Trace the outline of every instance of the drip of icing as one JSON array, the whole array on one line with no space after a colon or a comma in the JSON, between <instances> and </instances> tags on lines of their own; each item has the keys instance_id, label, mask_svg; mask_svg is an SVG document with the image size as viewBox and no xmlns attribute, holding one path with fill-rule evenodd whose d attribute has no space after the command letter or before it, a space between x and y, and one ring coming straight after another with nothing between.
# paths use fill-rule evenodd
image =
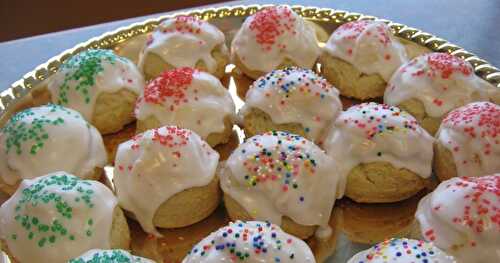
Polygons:
<instances>
[{"instance_id":1,"label":"drip of icing","mask_svg":"<svg viewBox=\"0 0 500 263\"><path fill-rule=\"evenodd\" d=\"M256 80L252 85L246 95L246 103L241 112L243 116L247 110L251 108L257 108L263 111L269 115L274 123L282 124L285 123L300 123L304 128L308 138L317 142L324 131L338 115L342 108L337 89L332 86L323 78L315 74L312 70L295 68L290 68L283 70L275 70Z\"/></svg>"},{"instance_id":2,"label":"drip of icing","mask_svg":"<svg viewBox=\"0 0 500 263\"><path fill-rule=\"evenodd\" d=\"M205 63L209 72L214 72L217 67L217 62L212 55L212 51L216 48L220 46L223 53L228 53L227 49L225 45L225 36L218 28L205 21L189 16L179 16L177 17L163 21L148 38L146 44L139 57L139 67L142 69L144 65L144 61L146 57L150 52L158 55L167 63L175 68L180 67L195 67L197 62L202 61Z\"/></svg>"},{"instance_id":3,"label":"drip of icing","mask_svg":"<svg viewBox=\"0 0 500 263\"><path fill-rule=\"evenodd\" d=\"M317 225L327 228L335 198L335 190L337 186L337 177L332 173L336 168L334 161L329 157L316 145L300 136L283 132L269 132L249 138L236 149L226 162L226 168L220 175L222 190L234 199L256 220L267 220L275 224L281 225L282 216L287 216L297 223L310 226Z\"/></svg>"},{"instance_id":4,"label":"drip of icing","mask_svg":"<svg viewBox=\"0 0 500 263\"><path fill-rule=\"evenodd\" d=\"M432 244L424 241L403 238L399 239L393 238L377 244L369 249L360 252L353 256L347 263L432 263L455 263L453 257L448 255Z\"/></svg>"},{"instance_id":5,"label":"drip of icing","mask_svg":"<svg viewBox=\"0 0 500 263\"><path fill-rule=\"evenodd\" d=\"M57 172L30 180L23 180L15 194L0 207L0 235L7 245L9 250L15 258L21 262L40 262L40 258L47 262L62 263L90 249L97 247L110 248L110 235L113 216L113 212L117 204L116 198L108 188L99 182L90 180L83 180L63 172Z\"/></svg>"},{"instance_id":6,"label":"drip of icing","mask_svg":"<svg viewBox=\"0 0 500 263\"><path fill-rule=\"evenodd\" d=\"M420 224L422 234L426 240L433 241L435 245L452 255L460 262L500 262L500 173L491 176L477 177L456 177L441 183L436 190L422 199L417 208L416 217Z\"/></svg>"},{"instance_id":7,"label":"drip of icing","mask_svg":"<svg viewBox=\"0 0 500 263\"><path fill-rule=\"evenodd\" d=\"M266 8L247 18L240 29L234 37L231 47L231 51L233 58L236 54L240 60L247 68L264 72L269 72L278 67L285 59L289 59L294 62L297 66L304 68L312 68L320 53L320 49L317 43L317 39L314 30L306 24L302 18L287 6L274 6Z\"/></svg>"},{"instance_id":8,"label":"drip of icing","mask_svg":"<svg viewBox=\"0 0 500 263\"><path fill-rule=\"evenodd\" d=\"M70 172L80 177L86 176L92 173L95 167L104 167L107 161L106 152L101 136L95 128L87 123L78 112L53 104L31 108L19 112L10 119L0 133L0 175L7 184L12 185L23 179L31 179L44 174L62 170Z\"/></svg>"},{"instance_id":9,"label":"drip of icing","mask_svg":"<svg viewBox=\"0 0 500 263\"><path fill-rule=\"evenodd\" d=\"M379 21L361 20L346 23L342 25L332 33L324 48L327 53L350 63L360 71L366 74L378 74L387 82L393 73L401 65L407 62L408 58L404 47L392 34L389 27L383 22Z\"/></svg>"},{"instance_id":10,"label":"drip of icing","mask_svg":"<svg viewBox=\"0 0 500 263\"><path fill-rule=\"evenodd\" d=\"M191 68L179 68L170 71L166 71L160 76L149 83L144 90L144 94L139 97L136 105L135 114L138 120L144 120L151 116L156 118L163 125L174 125L194 131L205 139L212 133L222 132L225 128L224 119L228 117L234 120L235 116L235 106L229 93L222 85L218 79L207 73L195 70Z\"/></svg>"},{"instance_id":11,"label":"drip of icing","mask_svg":"<svg viewBox=\"0 0 500 263\"><path fill-rule=\"evenodd\" d=\"M311 250L304 241L286 233L278 226L270 223L255 221L249 221L245 223L241 221L237 221L212 233L196 245L193 248L182 262L189 263L245 262L249 263L266 262L290 262L315 263L315 259Z\"/></svg>"},{"instance_id":12,"label":"drip of icing","mask_svg":"<svg viewBox=\"0 0 500 263\"><path fill-rule=\"evenodd\" d=\"M405 168L417 174L423 178L428 178L431 174L431 167L433 152L433 139L424 129L420 127L412 116L396 107L371 102L356 105L341 113L332 126L324 142L326 152L338 162L341 176L340 192L338 198L342 196L344 192L348 173L356 166L362 163L379 162L387 162L398 168Z\"/></svg>"},{"instance_id":13,"label":"drip of icing","mask_svg":"<svg viewBox=\"0 0 500 263\"><path fill-rule=\"evenodd\" d=\"M494 93L495 89L492 85L475 75L472 66L467 62L455 56L445 53L429 53L417 57L399 68L394 74L389 82L384 95L384 102L391 105L398 105L410 99L417 99L423 103L426 113L433 117L441 117L451 110L458 107L474 101L488 100L489 96Z\"/></svg>"},{"instance_id":14,"label":"drip of icing","mask_svg":"<svg viewBox=\"0 0 500 263\"><path fill-rule=\"evenodd\" d=\"M458 176L479 176L494 173L500 171L500 130L500 106L487 102L475 102L451 111L444 119L436 136L440 143L451 152L455 163Z\"/></svg>"},{"instance_id":15,"label":"drip of icing","mask_svg":"<svg viewBox=\"0 0 500 263\"><path fill-rule=\"evenodd\" d=\"M154 261L144 258L135 256L124 250L117 249L111 250L93 249L88 251L80 256L69 261L69 263L154 263Z\"/></svg>"},{"instance_id":16,"label":"drip of icing","mask_svg":"<svg viewBox=\"0 0 500 263\"><path fill-rule=\"evenodd\" d=\"M141 74L135 65L127 59L116 55L110 50L87 50L77 54L64 62L48 83L48 88L52 96L53 103L59 104L79 111L88 121L92 121L92 117L94 110L96 101L100 93L104 92L109 93L117 92L122 89L128 90L138 95L144 86L144 80Z\"/></svg>"},{"instance_id":17,"label":"drip of icing","mask_svg":"<svg viewBox=\"0 0 500 263\"><path fill-rule=\"evenodd\" d=\"M176 194L191 188L205 186L213 180L219 159L218 153L214 150L196 134L190 131L172 126L166 126L158 129L149 130L124 143L119 146L116 157L114 182L120 205L125 209L134 213L140 224L146 232L160 236L153 224L153 218L160 205Z\"/></svg>"}]
</instances>

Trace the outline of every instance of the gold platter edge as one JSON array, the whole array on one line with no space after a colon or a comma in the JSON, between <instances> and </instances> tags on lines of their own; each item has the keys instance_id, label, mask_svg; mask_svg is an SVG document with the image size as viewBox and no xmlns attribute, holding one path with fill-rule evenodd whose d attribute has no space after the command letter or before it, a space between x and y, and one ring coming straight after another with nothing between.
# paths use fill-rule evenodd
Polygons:
<instances>
[{"instance_id":1,"label":"gold platter edge","mask_svg":"<svg viewBox=\"0 0 500 263\"><path fill-rule=\"evenodd\" d=\"M20 79L16 81L7 89L0 93L0 116L4 114L8 108L25 95L29 93L31 89L45 80L51 75L56 72L63 61L85 49L96 48L110 48L129 39L138 35L150 32L163 20L181 15L190 15L206 20L217 18L242 17L250 15L261 9L271 5L251 5L245 6L237 5L235 6L227 6L197 10L182 11L132 24L90 39L53 57L26 74ZM340 10L293 5L293 9L304 18L314 21L331 23L339 25L351 21L366 19L386 22L394 31L397 36L404 38L437 52L446 52L459 57L471 63L477 75L494 85L500 89L500 70L484 60L456 45L436 36L408 26L372 16Z\"/></svg>"}]
</instances>

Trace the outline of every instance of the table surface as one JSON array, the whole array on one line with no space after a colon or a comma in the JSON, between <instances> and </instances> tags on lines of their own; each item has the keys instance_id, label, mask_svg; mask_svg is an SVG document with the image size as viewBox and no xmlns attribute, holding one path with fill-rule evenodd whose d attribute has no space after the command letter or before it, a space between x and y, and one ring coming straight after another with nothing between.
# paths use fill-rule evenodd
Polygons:
<instances>
[{"instance_id":1,"label":"table surface","mask_svg":"<svg viewBox=\"0 0 500 263\"><path fill-rule=\"evenodd\" d=\"M269 1L249 0L247 1L234 1L212 6L229 5L256 4L295 4L309 6L325 7L350 11L381 17L429 32L460 46L499 67L500 63L500 36L500 0L404 0L358 0L354 1L336 0ZM69 48L90 38L125 25L161 15L151 15L53 33L0 43L0 90L6 89L14 82L43 62Z\"/></svg>"}]
</instances>

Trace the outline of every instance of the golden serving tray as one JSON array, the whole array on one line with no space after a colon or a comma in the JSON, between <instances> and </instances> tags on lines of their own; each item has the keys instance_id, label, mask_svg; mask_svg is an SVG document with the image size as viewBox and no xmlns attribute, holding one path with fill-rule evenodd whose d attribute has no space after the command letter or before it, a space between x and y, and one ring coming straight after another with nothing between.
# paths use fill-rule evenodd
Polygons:
<instances>
[{"instance_id":1,"label":"golden serving tray","mask_svg":"<svg viewBox=\"0 0 500 263\"><path fill-rule=\"evenodd\" d=\"M0 125L14 112L34 104L30 99L31 91L46 84L46 80L53 74L66 59L86 49L95 48L113 49L116 53L137 62L139 52L146 39L146 34L150 32L163 20L180 15L188 15L207 20L224 32L229 46L232 38L246 17L267 6L265 5L252 5L250 6L232 6L174 13L127 26L91 39L61 53L26 74L7 89L0 93ZM390 237L413 236L414 211L419 200L425 193L399 203L370 205L358 204L346 199L337 201L330 224L334 227L334 236L325 242L314 239L307 240L319 262L343 263L360 250L368 248L369 245ZM414 45L416 52L447 52L470 62L476 74L500 89L500 70L491 65L486 61L459 47L433 35L405 25L361 14L325 8L291 6L295 11L311 23L315 27L321 46L325 43L331 33L340 25L346 22L358 20L378 20L388 23L395 35ZM141 231L137 223L130 222L133 241L131 247L133 252L162 262L177 262L192 245L228 221L223 209L220 209L207 219L188 228L161 231L165 237L160 239L152 238ZM235 71L233 64L226 67L227 77L222 80L228 87L238 110L244 103L242 99L250 82ZM111 149L121 142L130 138L135 131L133 125L126 128L118 134L104 136L105 145ZM223 159L243 140L244 136L241 130L236 125L233 139L226 145L215 148L220 152ZM105 168L110 188L114 167L109 166ZM350 100L343 100L345 106L352 104ZM5 196L0 196L0 204L5 200Z\"/></svg>"}]
</instances>

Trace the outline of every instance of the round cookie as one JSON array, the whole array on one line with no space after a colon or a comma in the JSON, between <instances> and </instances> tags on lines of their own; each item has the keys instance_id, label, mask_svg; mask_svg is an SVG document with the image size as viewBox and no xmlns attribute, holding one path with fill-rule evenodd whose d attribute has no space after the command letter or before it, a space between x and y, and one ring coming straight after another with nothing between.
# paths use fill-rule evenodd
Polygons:
<instances>
[{"instance_id":1,"label":"round cookie","mask_svg":"<svg viewBox=\"0 0 500 263\"><path fill-rule=\"evenodd\" d=\"M488 101L495 91L495 87L489 83L475 75L472 66L467 62L455 56L445 53L429 53L417 57L400 67L394 74L388 83L384 96L384 103L391 105L397 106L401 108L414 116L425 129L433 136L438 129L442 119L448 112L456 108L475 101Z\"/></svg>"},{"instance_id":2,"label":"round cookie","mask_svg":"<svg viewBox=\"0 0 500 263\"><path fill-rule=\"evenodd\" d=\"M267 262L291 262L314 263L316 262L312 252L305 242L285 232L278 226L267 222L253 221L244 222L240 221L236 221L212 233L207 237L201 241L193 248L182 262L185 263L198 263L219 262L223 259L233 262L235 261L248 263Z\"/></svg>"},{"instance_id":3,"label":"round cookie","mask_svg":"<svg viewBox=\"0 0 500 263\"><path fill-rule=\"evenodd\" d=\"M271 6L263 9L248 17L234 37L231 46L231 56L234 64L246 75L255 79L275 69L293 66L311 69L315 64L321 51L317 43L317 39L314 29L304 21L304 19L287 6Z\"/></svg>"},{"instance_id":4,"label":"round cookie","mask_svg":"<svg viewBox=\"0 0 500 263\"><path fill-rule=\"evenodd\" d=\"M422 235L425 239L433 242L439 248L454 256L459 263L471 262L492 263L500 261L500 173L488 176L480 177L455 177L440 184L435 190L420 201L416 214Z\"/></svg>"},{"instance_id":5,"label":"round cookie","mask_svg":"<svg viewBox=\"0 0 500 263\"><path fill-rule=\"evenodd\" d=\"M302 136L318 143L326 129L337 116L342 109L342 105L339 98L337 90L324 79L308 69L292 68L281 70L275 70L261 77L254 82L246 94L245 104L239 114L243 120L245 133L248 137L273 130L288 131Z\"/></svg>"},{"instance_id":6,"label":"round cookie","mask_svg":"<svg viewBox=\"0 0 500 263\"><path fill-rule=\"evenodd\" d=\"M219 80L210 74L196 70L192 68L178 68L164 73L152 81L145 87L144 92L138 99L136 104L135 113L137 120L137 128L138 132L160 127L166 125L173 125L192 130L205 140L212 146L223 143L225 143L229 140L235 116L235 105L228 91L224 88Z\"/></svg>"},{"instance_id":7,"label":"round cookie","mask_svg":"<svg viewBox=\"0 0 500 263\"><path fill-rule=\"evenodd\" d=\"M387 84L393 73L397 70L399 66L407 62L408 58L404 45L400 43L398 39L394 37L388 25L381 21L363 20L346 23L337 28L332 34L324 47L324 51L320 59L322 67L322 72L326 79L332 83L340 92L344 96L350 97L363 100L372 98L383 97Z\"/></svg>"},{"instance_id":8,"label":"round cookie","mask_svg":"<svg viewBox=\"0 0 500 263\"><path fill-rule=\"evenodd\" d=\"M135 100L145 85L144 80L137 67L126 58L115 55L111 50L92 49L78 53L63 63L48 83L48 88L52 102L78 111L103 134L113 133L120 130L127 124L134 121L133 114Z\"/></svg>"},{"instance_id":9,"label":"round cookie","mask_svg":"<svg viewBox=\"0 0 500 263\"><path fill-rule=\"evenodd\" d=\"M439 179L442 181L458 176L480 176L495 173L500 173L500 106L489 102L474 102L451 111L444 119L436 135L434 162L434 170Z\"/></svg>"},{"instance_id":10,"label":"round cookie","mask_svg":"<svg viewBox=\"0 0 500 263\"><path fill-rule=\"evenodd\" d=\"M418 263L454 263L456 262L452 256L448 255L432 244L424 241L403 238L399 239L394 238L382 242L366 250L360 252L353 256L347 263Z\"/></svg>"},{"instance_id":11,"label":"round cookie","mask_svg":"<svg viewBox=\"0 0 500 263\"><path fill-rule=\"evenodd\" d=\"M114 180L116 192L121 207L132 213L146 232L159 236L161 236L155 227L176 228L191 225L209 216L218 207L220 200L220 190L218 186L218 177L215 176L219 158L219 154L215 151L194 132L172 126L167 126L157 129L149 130L120 145L117 152L115 163L115 175Z\"/></svg>"},{"instance_id":12,"label":"round cookie","mask_svg":"<svg viewBox=\"0 0 500 263\"><path fill-rule=\"evenodd\" d=\"M141 257L135 256L124 250L119 249L109 250L93 249L88 251L76 258L69 260L69 263L155 263L154 261Z\"/></svg>"},{"instance_id":13,"label":"round cookie","mask_svg":"<svg viewBox=\"0 0 500 263\"><path fill-rule=\"evenodd\" d=\"M381 203L394 202L406 199L416 194L425 187L426 179L430 178L433 152L433 139L417 122L412 116L396 107L371 102L356 105L341 113L332 126L324 142L324 146L327 152L339 165L338 172L340 177L339 196L343 194L357 202L364 203Z\"/></svg>"},{"instance_id":14,"label":"round cookie","mask_svg":"<svg viewBox=\"0 0 500 263\"><path fill-rule=\"evenodd\" d=\"M40 258L46 262L63 263L93 248L98 247L105 249L112 248L128 248L130 241L129 229L122 211L117 205L117 201L110 189L98 182L91 180L84 180L64 172L57 172L30 180L25 178L13 196L0 207L0 237L5 246L7 254L14 259L14 262L39 262Z\"/></svg>"},{"instance_id":15,"label":"round cookie","mask_svg":"<svg viewBox=\"0 0 500 263\"><path fill-rule=\"evenodd\" d=\"M205 21L196 18L191 16L178 16L174 18L167 19L160 23L156 29L148 36L146 43L139 56L139 60L138 64L147 79L153 79L160 75L163 71L183 67L190 67L205 71L220 78L225 74L225 67L228 63L229 59L229 53L225 44L225 36L218 28Z\"/></svg>"},{"instance_id":16,"label":"round cookie","mask_svg":"<svg viewBox=\"0 0 500 263\"><path fill-rule=\"evenodd\" d=\"M0 131L0 190L13 195L22 179L31 179L45 174L62 170L70 172L81 178L98 180L101 176L102 169L107 162L107 157L102 138L97 129L92 126L76 111L53 104L29 108L15 114Z\"/></svg>"},{"instance_id":17,"label":"round cookie","mask_svg":"<svg viewBox=\"0 0 500 263\"><path fill-rule=\"evenodd\" d=\"M328 224L335 199L335 190L337 186L337 178L334 173L336 167L334 161L323 152L320 148L301 136L280 131L278 132L269 132L249 138L232 153L219 173L221 187L224 193L224 201L229 215L232 220L265 220L281 226L287 232L303 239L312 235L316 229L317 236L326 237L330 235L330 228Z\"/></svg>"}]
</instances>

